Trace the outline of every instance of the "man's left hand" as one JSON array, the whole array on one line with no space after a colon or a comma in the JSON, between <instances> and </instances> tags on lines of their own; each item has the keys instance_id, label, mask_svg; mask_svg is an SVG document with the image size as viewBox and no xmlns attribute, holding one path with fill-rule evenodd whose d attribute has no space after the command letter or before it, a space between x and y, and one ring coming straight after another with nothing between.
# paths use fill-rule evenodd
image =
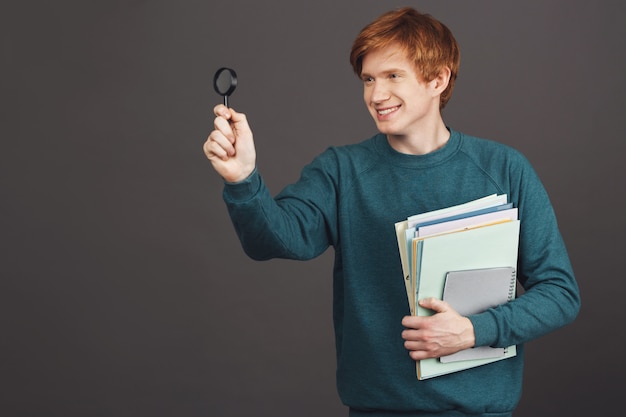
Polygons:
<instances>
[{"instance_id":1,"label":"man's left hand","mask_svg":"<svg viewBox=\"0 0 626 417\"><path fill-rule=\"evenodd\" d=\"M436 313L431 316L405 316L401 322L406 329L402 333L402 337L405 341L404 345L413 360L419 360L429 358L436 358L454 353L467 348L473 347L475 343L475 338L473 325L469 319L458 314L447 302L432 298L428 298L419 301L420 307L432 310Z\"/></svg>"}]
</instances>

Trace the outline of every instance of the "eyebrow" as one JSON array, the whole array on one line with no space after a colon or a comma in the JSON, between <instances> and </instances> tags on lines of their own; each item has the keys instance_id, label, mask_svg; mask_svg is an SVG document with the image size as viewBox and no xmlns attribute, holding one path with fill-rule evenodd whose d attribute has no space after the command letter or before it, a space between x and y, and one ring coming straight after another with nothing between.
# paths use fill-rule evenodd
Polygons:
<instances>
[{"instance_id":1,"label":"eyebrow","mask_svg":"<svg viewBox=\"0 0 626 417\"><path fill-rule=\"evenodd\" d=\"M407 72L406 70L398 68L392 68L381 72L381 75L384 76L395 73L402 74L406 74ZM361 75L362 79L364 77L373 77L372 75L366 72L362 72Z\"/></svg>"}]
</instances>

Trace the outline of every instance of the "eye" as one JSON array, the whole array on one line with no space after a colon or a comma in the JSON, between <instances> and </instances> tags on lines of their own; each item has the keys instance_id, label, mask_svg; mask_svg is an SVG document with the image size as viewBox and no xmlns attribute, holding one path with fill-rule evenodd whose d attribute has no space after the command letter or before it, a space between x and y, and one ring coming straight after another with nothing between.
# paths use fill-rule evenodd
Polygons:
<instances>
[{"instance_id":1,"label":"eye","mask_svg":"<svg viewBox=\"0 0 626 417\"><path fill-rule=\"evenodd\" d=\"M371 84L373 81L373 77L367 76L366 76L362 78L363 82L366 84Z\"/></svg>"}]
</instances>

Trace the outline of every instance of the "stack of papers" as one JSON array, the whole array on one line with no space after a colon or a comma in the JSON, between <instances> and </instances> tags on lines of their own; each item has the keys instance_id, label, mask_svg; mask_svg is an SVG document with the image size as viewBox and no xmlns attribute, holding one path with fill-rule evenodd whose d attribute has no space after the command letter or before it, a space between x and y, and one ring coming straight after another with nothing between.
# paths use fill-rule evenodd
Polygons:
<instances>
[{"instance_id":1,"label":"stack of papers","mask_svg":"<svg viewBox=\"0 0 626 417\"><path fill-rule=\"evenodd\" d=\"M410 311L413 315L428 316L434 313L419 306L417 300L430 297L443 299L463 315L475 314L504 303L514 298L520 223L517 210L507 200L507 196L495 194L463 204L413 216L395 224L396 232ZM515 345L505 348L484 347L468 349L447 357L417 361L418 380L479 366L516 355Z\"/></svg>"}]
</instances>

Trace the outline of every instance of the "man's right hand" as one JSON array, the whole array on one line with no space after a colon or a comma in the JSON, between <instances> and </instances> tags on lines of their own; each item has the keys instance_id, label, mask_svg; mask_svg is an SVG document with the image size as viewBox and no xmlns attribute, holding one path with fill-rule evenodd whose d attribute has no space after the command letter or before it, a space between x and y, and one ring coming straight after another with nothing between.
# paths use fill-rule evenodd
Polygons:
<instances>
[{"instance_id":1,"label":"man's right hand","mask_svg":"<svg viewBox=\"0 0 626 417\"><path fill-rule=\"evenodd\" d=\"M206 156L211 162L214 169L228 182L238 182L247 178L254 170L256 163L256 154L252 132L248 124L245 114L237 112L233 109L220 104L213 109L216 117L214 121L214 127L203 147Z\"/></svg>"}]
</instances>

